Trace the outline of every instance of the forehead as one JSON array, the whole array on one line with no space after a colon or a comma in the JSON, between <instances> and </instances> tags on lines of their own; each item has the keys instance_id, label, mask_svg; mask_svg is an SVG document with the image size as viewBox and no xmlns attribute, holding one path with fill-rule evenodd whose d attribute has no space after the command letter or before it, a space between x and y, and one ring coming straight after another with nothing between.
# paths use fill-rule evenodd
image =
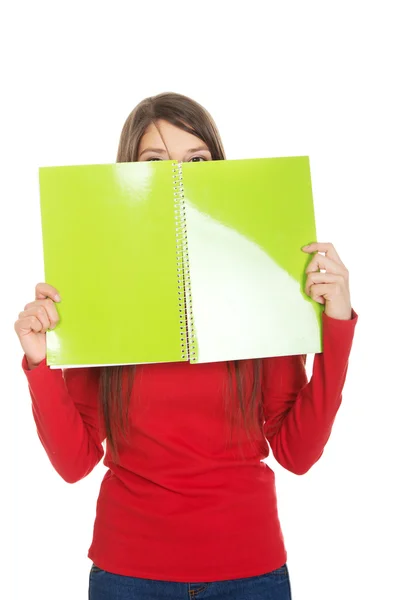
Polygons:
<instances>
[{"instance_id":1,"label":"forehead","mask_svg":"<svg viewBox=\"0 0 400 600\"><path fill-rule=\"evenodd\" d=\"M152 123L146 129L140 141L139 146L141 150L147 146L152 146L157 145L159 148L164 148L166 144L169 148L178 147L186 147L190 148L194 145L198 145L204 143L198 137L175 126L168 122L162 120L156 121L157 127Z\"/></svg>"}]
</instances>

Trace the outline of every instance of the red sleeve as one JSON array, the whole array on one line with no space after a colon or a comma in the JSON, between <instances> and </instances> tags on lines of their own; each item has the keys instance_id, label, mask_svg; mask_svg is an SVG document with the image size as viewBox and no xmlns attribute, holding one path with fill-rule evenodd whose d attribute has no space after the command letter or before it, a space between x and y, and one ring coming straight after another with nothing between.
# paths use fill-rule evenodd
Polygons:
<instances>
[{"instance_id":1,"label":"red sleeve","mask_svg":"<svg viewBox=\"0 0 400 600\"><path fill-rule=\"evenodd\" d=\"M22 367L28 381L29 390L32 401L32 410L39 438L54 468L67 483L74 483L88 475L105 454L102 444L105 437L100 430L98 411L98 374L96 369L84 368L62 369L50 369L45 358L35 369L29 370L25 354L22 360Z\"/></svg>"},{"instance_id":2,"label":"red sleeve","mask_svg":"<svg viewBox=\"0 0 400 600\"><path fill-rule=\"evenodd\" d=\"M352 310L351 320L334 319L322 313L323 352L315 354L312 375L308 383L305 367L306 355L287 356L264 359L263 380L264 414L265 418L264 431L274 456L279 464L288 470L299 475L306 473L319 459L330 436L335 417L342 400L342 392L348 368L348 362L358 315Z\"/></svg>"}]
</instances>

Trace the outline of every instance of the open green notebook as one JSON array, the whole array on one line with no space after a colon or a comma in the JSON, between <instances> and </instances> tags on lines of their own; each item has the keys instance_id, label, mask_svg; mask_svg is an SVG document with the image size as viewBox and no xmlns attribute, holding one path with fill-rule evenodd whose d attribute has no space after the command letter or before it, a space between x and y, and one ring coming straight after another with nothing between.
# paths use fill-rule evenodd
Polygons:
<instances>
[{"instance_id":1,"label":"open green notebook","mask_svg":"<svg viewBox=\"0 0 400 600\"><path fill-rule=\"evenodd\" d=\"M45 280L59 290L62 300L57 306L61 322L47 334L47 364L56 367L186 361L197 363L322 352L321 306L304 294L305 269L310 257L301 251L302 246L317 239L308 156L182 163L169 161L50 167L39 168L40 192Z\"/></svg>"}]
</instances>

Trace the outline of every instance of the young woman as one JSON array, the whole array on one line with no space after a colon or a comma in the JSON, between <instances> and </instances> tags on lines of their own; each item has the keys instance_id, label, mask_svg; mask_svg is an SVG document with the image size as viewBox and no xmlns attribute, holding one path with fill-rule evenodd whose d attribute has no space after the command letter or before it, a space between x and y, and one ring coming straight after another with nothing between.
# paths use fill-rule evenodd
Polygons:
<instances>
[{"instance_id":1,"label":"young woman","mask_svg":"<svg viewBox=\"0 0 400 600\"><path fill-rule=\"evenodd\" d=\"M306 381L305 356L291 356L208 364L177 363L50 370L45 361L45 333L58 324L57 304L63 292L44 282L36 286L35 300L25 306L14 326L24 351L22 366L27 378L38 435L54 468L66 482L73 483L88 475L104 456L103 441L107 440L104 464L108 469L100 487L92 542L87 556L93 561L89 581L90 600L184 598L254 600L261 599L288 600L291 596L286 551L278 517L274 473L263 461L271 449L278 463L295 474L305 474L321 457L341 401L357 315L351 307L348 272L331 243L314 243L302 250L313 255L306 270L306 293L323 306L323 353L315 355L311 382ZM117 157L118 162L166 160L187 161L225 160L224 148L212 118L202 106L185 96L167 93L143 100L129 115L122 130ZM123 293L124 281L115 293ZM129 313L115 318L129 319Z\"/></svg>"}]
</instances>

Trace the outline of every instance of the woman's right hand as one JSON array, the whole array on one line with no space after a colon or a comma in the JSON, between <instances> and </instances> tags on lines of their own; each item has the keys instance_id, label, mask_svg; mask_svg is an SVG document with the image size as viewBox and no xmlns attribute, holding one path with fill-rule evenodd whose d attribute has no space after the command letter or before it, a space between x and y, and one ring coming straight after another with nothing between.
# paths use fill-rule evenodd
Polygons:
<instances>
[{"instance_id":1,"label":"woman's right hand","mask_svg":"<svg viewBox=\"0 0 400 600\"><path fill-rule=\"evenodd\" d=\"M46 283L38 283L35 288L35 300L29 303L25 306L23 311L19 313L18 320L14 323L14 328L19 338L23 350L26 356L29 368L32 369L39 365L46 356L46 331L53 329L59 321L59 317L55 303L61 301L57 289Z\"/></svg>"}]
</instances>

